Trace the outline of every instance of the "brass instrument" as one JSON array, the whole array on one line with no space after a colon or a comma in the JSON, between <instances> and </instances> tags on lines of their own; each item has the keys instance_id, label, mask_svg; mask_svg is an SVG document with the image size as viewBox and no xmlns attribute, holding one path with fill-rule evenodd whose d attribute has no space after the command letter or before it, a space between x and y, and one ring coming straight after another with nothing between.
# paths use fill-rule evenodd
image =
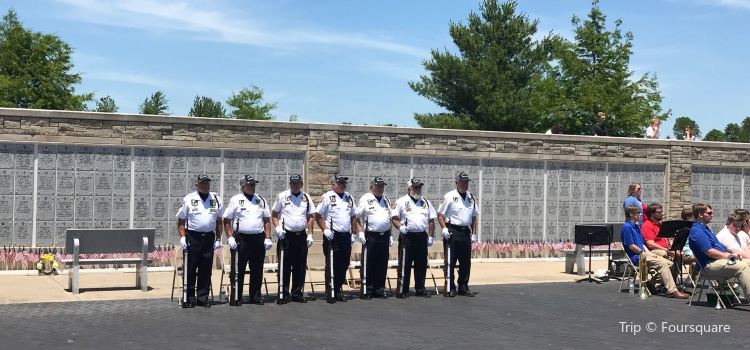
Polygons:
<instances>
[{"instance_id":1,"label":"brass instrument","mask_svg":"<svg viewBox=\"0 0 750 350\"><path fill-rule=\"evenodd\" d=\"M645 299L649 297L650 293L646 286L648 279L648 270L646 258L643 249L639 255L639 275L640 279L639 294L640 299Z\"/></svg>"}]
</instances>

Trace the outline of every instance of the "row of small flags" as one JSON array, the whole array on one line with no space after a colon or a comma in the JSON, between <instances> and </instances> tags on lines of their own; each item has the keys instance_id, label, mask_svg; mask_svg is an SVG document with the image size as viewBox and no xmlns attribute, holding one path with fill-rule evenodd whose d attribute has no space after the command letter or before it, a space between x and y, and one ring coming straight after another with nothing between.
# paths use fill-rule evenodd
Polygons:
<instances>
[{"instance_id":1,"label":"row of small flags","mask_svg":"<svg viewBox=\"0 0 750 350\"><path fill-rule=\"evenodd\" d=\"M44 254L51 253L62 267L62 260L67 260L72 259L72 254L66 254L63 248L54 247L48 248L14 247L3 246L0 252L0 269L5 270L13 270L36 269L34 265L40 258ZM149 253L148 257L152 262L152 266L158 266L171 265L169 263L174 256L174 247L169 245L158 245L155 250ZM122 253L114 253L112 254L81 254L79 259L100 259L109 258L120 259L140 257L140 254Z\"/></svg>"}]
</instances>

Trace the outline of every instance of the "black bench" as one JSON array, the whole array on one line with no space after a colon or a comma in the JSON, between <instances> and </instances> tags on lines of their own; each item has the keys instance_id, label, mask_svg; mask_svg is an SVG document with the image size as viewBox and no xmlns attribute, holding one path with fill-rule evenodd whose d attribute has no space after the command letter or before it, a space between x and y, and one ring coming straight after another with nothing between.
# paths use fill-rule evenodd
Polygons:
<instances>
[{"instance_id":1,"label":"black bench","mask_svg":"<svg viewBox=\"0 0 750 350\"><path fill-rule=\"evenodd\" d=\"M155 251L154 238L156 229L67 229L66 234L66 253L72 254L72 259L64 259L63 264L72 266L69 272L69 289L74 294L79 294L79 271L81 265L116 264L136 264L136 287L144 291L148 291L147 276L147 269L149 262L148 253ZM80 254L114 254L116 253L141 253L140 258L80 259Z\"/></svg>"}]
</instances>

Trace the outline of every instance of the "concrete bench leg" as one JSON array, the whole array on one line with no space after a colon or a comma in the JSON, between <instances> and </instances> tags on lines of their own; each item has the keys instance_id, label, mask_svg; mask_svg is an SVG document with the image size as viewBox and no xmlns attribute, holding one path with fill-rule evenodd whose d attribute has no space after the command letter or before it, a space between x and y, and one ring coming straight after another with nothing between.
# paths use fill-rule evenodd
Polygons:
<instances>
[{"instance_id":1,"label":"concrete bench leg","mask_svg":"<svg viewBox=\"0 0 750 350\"><path fill-rule=\"evenodd\" d=\"M142 264L138 264L136 267L136 288L140 289L144 292L148 291L147 272L147 266Z\"/></svg>"},{"instance_id":2,"label":"concrete bench leg","mask_svg":"<svg viewBox=\"0 0 750 350\"><path fill-rule=\"evenodd\" d=\"M575 262L575 258L574 254L566 253L565 258L565 272L571 274L573 273L574 269Z\"/></svg>"},{"instance_id":3,"label":"concrete bench leg","mask_svg":"<svg viewBox=\"0 0 750 350\"><path fill-rule=\"evenodd\" d=\"M72 294L79 294L79 266L72 266L69 272L68 278L69 280L69 288Z\"/></svg>"}]
</instances>

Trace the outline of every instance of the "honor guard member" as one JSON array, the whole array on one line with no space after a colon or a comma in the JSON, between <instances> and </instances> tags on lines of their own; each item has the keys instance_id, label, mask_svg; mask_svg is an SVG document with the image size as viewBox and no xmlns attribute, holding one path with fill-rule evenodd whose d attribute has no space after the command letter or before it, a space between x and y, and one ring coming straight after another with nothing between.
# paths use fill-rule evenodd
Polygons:
<instances>
[{"instance_id":1,"label":"honor guard member","mask_svg":"<svg viewBox=\"0 0 750 350\"><path fill-rule=\"evenodd\" d=\"M447 272L450 277L446 284L445 296L452 296L458 295L473 296L468 286L471 264L471 246L477 239L475 232L478 212L475 198L468 190L470 178L465 172L459 172L455 178L456 189L445 194L443 201L438 210L438 220L442 230L443 239L447 262L446 263ZM454 282L454 272L457 259L459 263L458 290Z\"/></svg>"},{"instance_id":2,"label":"honor guard member","mask_svg":"<svg viewBox=\"0 0 750 350\"><path fill-rule=\"evenodd\" d=\"M293 274L291 289L291 301L304 303L308 302L303 295L303 287L305 279L308 249L313 243L313 216L315 207L310 196L302 191L303 181L300 174L292 174L289 179L289 190L279 193L272 207L272 219L278 239L277 246L277 255L279 259L279 270L278 274L279 290L278 304L286 304L289 300L289 288L290 274Z\"/></svg>"},{"instance_id":3,"label":"honor guard member","mask_svg":"<svg viewBox=\"0 0 750 350\"><path fill-rule=\"evenodd\" d=\"M395 208L392 218L394 226L400 230L399 243L399 266L398 270L399 278L402 282L402 289L397 291L397 297L408 297L412 263L414 266L414 285L417 296L428 296L425 289L425 282L428 253L428 247L432 246L435 227L434 220L438 216L431 202L422 195L423 182L418 178L411 178L407 183L407 194L396 201Z\"/></svg>"},{"instance_id":4,"label":"honor guard member","mask_svg":"<svg viewBox=\"0 0 750 350\"><path fill-rule=\"evenodd\" d=\"M327 192L323 195L321 203L317 207L315 216L318 225L324 233L323 248L326 261L326 296L328 304L338 301L345 301L342 289L350 262L352 236L351 232L356 229L355 208L353 200L350 194L346 192L348 177L337 174L331 178L332 190Z\"/></svg>"},{"instance_id":5,"label":"honor guard member","mask_svg":"<svg viewBox=\"0 0 750 350\"><path fill-rule=\"evenodd\" d=\"M367 193L360 198L356 212L356 216L359 220L360 228L358 238L363 248L362 253L363 258L361 268L363 285L361 299L370 299L371 297L384 298L384 293L388 263L389 248L394 241L390 233L391 227L391 202L384 194L385 183L383 177L375 177L371 180L370 187L371 193Z\"/></svg>"},{"instance_id":6,"label":"honor guard member","mask_svg":"<svg viewBox=\"0 0 750 350\"><path fill-rule=\"evenodd\" d=\"M212 265L214 250L221 246L220 242L222 229L221 220L223 205L218 195L210 191L210 184L211 180L205 173L196 177L196 191L184 196L181 206L176 215L178 222L178 232L180 236L180 244L187 257L186 262L186 269L183 273L185 280L184 285L183 308L191 308L196 306L196 298L198 306L211 307L208 298L211 282Z\"/></svg>"},{"instance_id":7,"label":"honor guard member","mask_svg":"<svg viewBox=\"0 0 750 350\"><path fill-rule=\"evenodd\" d=\"M244 277L248 263L250 276L249 288L250 304L264 304L260 291L263 278L263 267L265 255L265 251L272 248L270 224L270 212L269 205L265 199L256 193L256 184L260 182L249 175L245 175L240 179L241 193L232 197L223 215L225 229L227 233L230 249L237 250L237 265L235 269L237 276L236 293L236 305L241 305ZM234 280L233 275L229 278Z\"/></svg>"}]
</instances>

